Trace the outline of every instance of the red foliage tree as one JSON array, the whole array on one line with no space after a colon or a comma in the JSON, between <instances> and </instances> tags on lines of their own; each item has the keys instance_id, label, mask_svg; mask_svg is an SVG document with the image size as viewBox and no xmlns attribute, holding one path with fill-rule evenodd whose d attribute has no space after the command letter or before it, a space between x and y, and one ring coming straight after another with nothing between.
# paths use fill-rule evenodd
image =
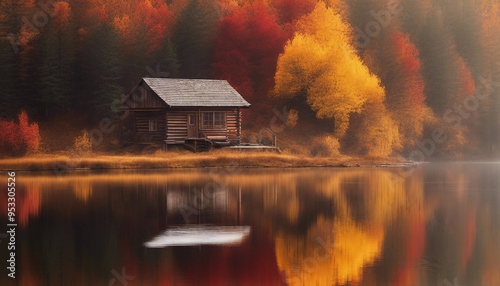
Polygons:
<instances>
[{"instance_id":1,"label":"red foliage tree","mask_svg":"<svg viewBox=\"0 0 500 286\"><path fill-rule=\"evenodd\" d=\"M277 17L280 23L285 24L293 23L299 19L303 16L313 11L317 3L317 0L276 0L273 5L275 8Z\"/></svg>"},{"instance_id":2,"label":"red foliage tree","mask_svg":"<svg viewBox=\"0 0 500 286\"><path fill-rule=\"evenodd\" d=\"M399 51L398 60L406 76L409 83L409 99L414 107L422 107L425 98L424 87L424 81L420 70L421 66L418 49L416 47L411 41L408 34L404 34L400 32L397 32L392 35L393 51Z\"/></svg>"},{"instance_id":3,"label":"red foliage tree","mask_svg":"<svg viewBox=\"0 0 500 286\"><path fill-rule=\"evenodd\" d=\"M474 96L476 91L476 88L474 80L471 72L469 68L465 62L461 57L459 62L460 68L460 80L462 89L465 95L470 96Z\"/></svg>"},{"instance_id":4,"label":"red foliage tree","mask_svg":"<svg viewBox=\"0 0 500 286\"><path fill-rule=\"evenodd\" d=\"M137 24L142 23L145 25L147 39L149 39L148 53L152 54L159 49L164 40L165 35L169 33L170 29L173 24L173 12L169 10L167 4L163 1L151 1L145 0L139 4L139 11L141 11L136 20Z\"/></svg>"},{"instance_id":5,"label":"red foliage tree","mask_svg":"<svg viewBox=\"0 0 500 286\"><path fill-rule=\"evenodd\" d=\"M4 120L0 120L0 130L2 130L0 137L0 154L19 155L37 151L40 143L40 137L38 123L29 123L29 118L25 111L22 111L18 117L18 122Z\"/></svg>"},{"instance_id":6,"label":"red foliage tree","mask_svg":"<svg viewBox=\"0 0 500 286\"><path fill-rule=\"evenodd\" d=\"M284 44L287 39L286 34L277 23L269 8L261 2L258 1L236 9L233 13L220 20L215 46L215 52L213 66L216 77L228 80L251 104L265 105L267 94L274 84L274 77L278 55L283 49Z\"/></svg>"}]
</instances>

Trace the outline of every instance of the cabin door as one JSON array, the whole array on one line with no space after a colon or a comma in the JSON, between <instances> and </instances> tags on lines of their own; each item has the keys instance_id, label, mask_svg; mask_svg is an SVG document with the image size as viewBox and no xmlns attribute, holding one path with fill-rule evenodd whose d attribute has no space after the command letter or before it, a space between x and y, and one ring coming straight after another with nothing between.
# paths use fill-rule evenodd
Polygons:
<instances>
[{"instance_id":1,"label":"cabin door","mask_svg":"<svg viewBox=\"0 0 500 286\"><path fill-rule=\"evenodd\" d=\"M188 114L187 122L188 124L188 138L198 138L198 130L197 119L196 114Z\"/></svg>"}]
</instances>

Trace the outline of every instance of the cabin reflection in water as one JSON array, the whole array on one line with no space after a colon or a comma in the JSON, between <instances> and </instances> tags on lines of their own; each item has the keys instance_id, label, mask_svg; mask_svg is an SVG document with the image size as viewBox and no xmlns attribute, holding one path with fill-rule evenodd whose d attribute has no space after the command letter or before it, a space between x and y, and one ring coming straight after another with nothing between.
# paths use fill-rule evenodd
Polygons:
<instances>
[{"instance_id":1,"label":"cabin reflection in water","mask_svg":"<svg viewBox=\"0 0 500 286\"><path fill-rule=\"evenodd\" d=\"M108 284L111 270L126 268L126 274L136 277L128 285L356 285L444 285L445 280L453 282L456 278L459 285L500 285L500 227L499 164L429 164L415 169L410 175L395 168L343 169L247 169L232 173L222 170L164 170L139 172L77 173L59 178L41 173L20 175L16 198L21 222L17 233L19 252L23 258L18 266L23 285L36 285L43 280L49 285L74 285L75 281L93 285ZM194 230L199 225L235 229L249 227L251 231L239 233L231 245L216 244L221 230ZM173 229L186 227L194 241L193 246L176 247L180 241L165 241ZM145 247L146 242L156 243L156 248ZM6 193L0 193L0 201L6 202ZM0 277L0 285L8 283L5 277ZM6 212L3 208L0 215L5 220Z\"/></svg>"},{"instance_id":2,"label":"cabin reflection in water","mask_svg":"<svg viewBox=\"0 0 500 286\"><path fill-rule=\"evenodd\" d=\"M166 194L167 200L167 213L172 214L179 213L183 211L189 211L194 209L198 210L199 209L206 208L213 211L224 212L228 210L228 199L229 201L228 191L224 189L219 191L216 190L208 191L194 189L188 192L179 190L167 190Z\"/></svg>"},{"instance_id":3,"label":"cabin reflection in water","mask_svg":"<svg viewBox=\"0 0 500 286\"><path fill-rule=\"evenodd\" d=\"M172 246L189 246L212 245L237 245L242 243L244 239L249 236L251 228L248 226L222 226L200 225L187 225L183 226L172 227L144 244L147 248L160 248Z\"/></svg>"}]
</instances>

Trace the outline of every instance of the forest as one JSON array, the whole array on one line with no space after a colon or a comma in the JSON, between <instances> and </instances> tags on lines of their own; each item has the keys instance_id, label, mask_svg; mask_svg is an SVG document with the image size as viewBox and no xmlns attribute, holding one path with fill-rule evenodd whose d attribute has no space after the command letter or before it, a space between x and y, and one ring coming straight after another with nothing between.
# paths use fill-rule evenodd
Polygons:
<instances>
[{"instance_id":1,"label":"forest","mask_svg":"<svg viewBox=\"0 0 500 286\"><path fill-rule=\"evenodd\" d=\"M343 153L370 156L398 155L421 161L437 158L491 157L500 153L500 3L496 0L196 0L68 0L64 1L2 0L0 8L0 152L15 149L34 150L49 140L38 134L45 122L53 122L62 114L74 114L73 121L83 121L89 129L103 118L116 118L114 103L123 98L143 77L210 78L227 80L252 106L244 115L244 132L269 126L278 109L286 114L286 136L294 138L308 136L309 145L339 150Z\"/></svg>"}]
</instances>

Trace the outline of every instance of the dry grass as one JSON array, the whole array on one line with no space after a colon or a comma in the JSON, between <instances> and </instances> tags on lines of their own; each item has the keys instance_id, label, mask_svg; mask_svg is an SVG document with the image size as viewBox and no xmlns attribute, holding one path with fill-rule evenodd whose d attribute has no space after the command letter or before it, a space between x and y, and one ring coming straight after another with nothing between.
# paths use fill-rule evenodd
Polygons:
<instances>
[{"instance_id":1,"label":"dry grass","mask_svg":"<svg viewBox=\"0 0 500 286\"><path fill-rule=\"evenodd\" d=\"M63 120L48 121L41 125L42 139L44 143L44 153L17 158L0 158L0 170L28 170L32 171L62 169L133 169L156 168L189 168L212 167L240 167L244 168L261 167L349 167L387 165L399 165L407 162L398 158L363 158L341 155L338 151L338 142L324 140L328 135L318 135L318 131L312 126L302 126L300 134L288 128L278 133L278 145L284 152L280 154L272 152L253 151L241 153L233 150L221 149L205 153L194 153L178 148L167 151L157 151L153 148L118 148L107 141L87 155L83 156L72 156L66 151L66 146L71 146L80 141L76 138L81 135L84 128L90 131L90 127L75 123L71 116L67 115ZM246 130L246 142L257 142L258 131ZM312 152L313 148L319 146L322 152ZM69 130L64 133L60 130ZM113 138L106 138L110 140L116 140ZM82 148L74 148L78 151Z\"/></svg>"},{"instance_id":2,"label":"dry grass","mask_svg":"<svg viewBox=\"0 0 500 286\"><path fill-rule=\"evenodd\" d=\"M98 154L82 157L71 157L63 154L55 155L42 154L26 157L0 159L0 170L51 170L55 168L82 169L123 169L132 168L136 169L149 168L184 168L207 167L351 167L385 165L399 165L407 162L397 158L356 158L344 156L315 158L302 155L282 154L271 152L240 152L225 150L218 150L205 153L175 152L159 151L153 154L141 155L116 155Z\"/></svg>"}]
</instances>

